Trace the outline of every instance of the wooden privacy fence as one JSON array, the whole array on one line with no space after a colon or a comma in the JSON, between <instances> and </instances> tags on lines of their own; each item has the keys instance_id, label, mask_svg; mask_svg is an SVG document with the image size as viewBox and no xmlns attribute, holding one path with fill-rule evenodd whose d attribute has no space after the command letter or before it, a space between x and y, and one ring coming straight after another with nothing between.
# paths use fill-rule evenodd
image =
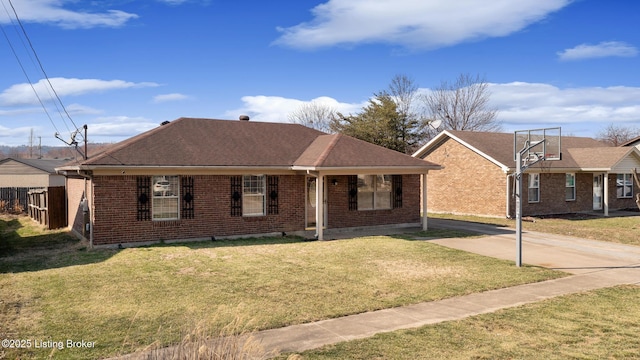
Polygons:
<instances>
[{"instance_id":1,"label":"wooden privacy fence","mask_svg":"<svg viewBox=\"0 0 640 360\"><path fill-rule=\"evenodd\" d=\"M28 192L28 212L30 217L49 229L55 229L67 226L66 208L65 187L49 187L45 189L32 190Z\"/></svg>"},{"instance_id":2,"label":"wooden privacy fence","mask_svg":"<svg viewBox=\"0 0 640 360\"><path fill-rule=\"evenodd\" d=\"M27 212L28 208L28 192L36 188L22 187L2 187L0 190L0 212L9 212L14 213Z\"/></svg>"}]
</instances>

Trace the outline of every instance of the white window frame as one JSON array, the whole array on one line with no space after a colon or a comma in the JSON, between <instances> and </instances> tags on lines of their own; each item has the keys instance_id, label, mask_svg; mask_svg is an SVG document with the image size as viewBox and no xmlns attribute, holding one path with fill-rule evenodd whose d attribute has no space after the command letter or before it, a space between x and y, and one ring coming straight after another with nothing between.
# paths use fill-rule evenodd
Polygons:
<instances>
[{"instance_id":1,"label":"white window frame","mask_svg":"<svg viewBox=\"0 0 640 360\"><path fill-rule=\"evenodd\" d=\"M391 195L393 186L392 183L392 175L362 175L358 175L358 184L357 188L358 194L358 210L387 210L392 209L392 199Z\"/></svg>"},{"instance_id":2,"label":"white window frame","mask_svg":"<svg viewBox=\"0 0 640 360\"><path fill-rule=\"evenodd\" d=\"M633 188L633 179L631 173L625 173L621 174L617 174L616 181L616 190L617 198L624 199L629 198L633 198L634 189ZM624 191L628 188L629 190L628 194Z\"/></svg>"},{"instance_id":3,"label":"white window frame","mask_svg":"<svg viewBox=\"0 0 640 360\"><path fill-rule=\"evenodd\" d=\"M152 176L152 187L151 191L152 195L152 220L159 221L178 220L180 217L180 178L176 175L165 175L161 176Z\"/></svg>"},{"instance_id":4,"label":"white window frame","mask_svg":"<svg viewBox=\"0 0 640 360\"><path fill-rule=\"evenodd\" d=\"M575 201L576 199L576 177L575 173L566 173L565 176L565 200L568 201Z\"/></svg>"},{"instance_id":5,"label":"white window frame","mask_svg":"<svg viewBox=\"0 0 640 360\"><path fill-rule=\"evenodd\" d=\"M266 216L266 175L243 175L242 188L242 206L243 216L251 217L256 216ZM261 204L257 206L256 204Z\"/></svg>"},{"instance_id":6,"label":"white window frame","mask_svg":"<svg viewBox=\"0 0 640 360\"><path fill-rule=\"evenodd\" d=\"M540 203L540 173L528 173L528 203ZM535 193L535 198L531 195Z\"/></svg>"}]
</instances>

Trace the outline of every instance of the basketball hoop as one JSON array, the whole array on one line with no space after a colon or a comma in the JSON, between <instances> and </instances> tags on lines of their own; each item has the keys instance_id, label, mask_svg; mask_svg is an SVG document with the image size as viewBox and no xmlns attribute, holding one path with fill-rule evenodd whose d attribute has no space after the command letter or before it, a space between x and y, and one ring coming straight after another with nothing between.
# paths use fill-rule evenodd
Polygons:
<instances>
[{"instance_id":1,"label":"basketball hoop","mask_svg":"<svg viewBox=\"0 0 640 360\"><path fill-rule=\"evenodd\" d=\"M516 171L514 174L516 185L515 195L516 199L516 266L521 268L522 262L522 203L521 199L522 193L522 176L527 169L533 165L541 161L554 161L561 160L561 127L556 128L540 129L515 131L514 136L514 159L516 162Z\"/></svg>"}]
</instances>

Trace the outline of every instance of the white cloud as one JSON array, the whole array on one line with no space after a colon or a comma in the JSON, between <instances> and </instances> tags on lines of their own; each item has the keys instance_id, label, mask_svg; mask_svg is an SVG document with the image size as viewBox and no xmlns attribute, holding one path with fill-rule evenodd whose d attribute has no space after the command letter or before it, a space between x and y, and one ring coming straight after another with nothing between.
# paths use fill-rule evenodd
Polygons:
<instances>
[{"instance_id":1,"label":"white cloud","mask_svg":"<svg viewBox=\"0 0 640 360\"><path fill-rule=\"evenodd\" d=\"M351 104L353 103L342 103L330 97L319 97L308 101L274 96L260 96L245 96L241 99L244 104L241 108L227 111L225 114L226 118L236 119L241 115L250 115L251 121L270 122L288 122L288 115L299 108L302 104L313 102L324 104L333 109L342 113L346 114L358 112L366 103Z\"/></svg>"},{"instance_id":2,"label":"white cloud","mask_svg":"<svg viewBox=\"0 0 640 360\"><path fill-rule=\"evenodd\" d=\"M149 87L154 87L159 85L151 82L136 83L119 80L79 79L73 78L50 78L51 84L60 97L67 96L75 96L89 93L119 89ZM0 105L10 106L12 105L37 104L38 100L30 84L25 83L14 85L0 93ZM43 102L54 98L54 94L51 92L48 81L43 79L33 85L40 98Z\"/></svg>"},{"instance_id":3,"label":"white cloud","mask_svg":"<svg viewBox=\"0 0 640 360\"><path fill-rule=\"evenodd\" d=\"M277 29L283 34L274 42L280 45L309 49L337 45L351 45L361 43L385 43L398 44L411 48L437 48L477 39L505 36L521 30L531 24L543 19L551 13L568 5L572 0L496 0L479 2L475 0L442 1L438 0L330 0L312 9L313 20L290 27Z\"/></svg>"},{"instance_id":4,"label":"white cloud","mask_svg":"<svg viewBox=\"0 0 640 360\"><path fill-rule=\"evenodd\" d=\"M115 140L119 141L159 126L160 124L152 122L148 119L141 117L112 116L110 117L102 117L96 118L93 122L88 124L88 134L92 141L100 140L98 141L107 141L104 139Z\"/></svg>"},{"instance_id":5,"label":"white cloud","mask_svg":"<svg viewBox=\"0 0 640 360\"><path fill-rule=\"evenodd\" d=\"M513 130L554 126L563 126L563 132L582 133L586 136L593 136L593 127L601 128L611 123L624 123L634 126L640 125L640 103L636 100L640 98L640 87L627 87L621 86L609 87L559 88L553 85L536 83L513 82L502 84L492 84L489 88L491 92L491 105L499 109L498 119L505 124L505 130Z\"/></svg>"},{"instance_id":6,"label":"white cloud","mask_svg":"<svg viewBox=\"0 0 640 360\"><path fill-rule=\"evenodd\" d=\"M155 103L159 103L175 101L179 101L184 100L188 98L186 95L178 93L172 93L170 94L164 94L158 95L153 98L153 102Z\"/></svg>"},{"instance_id":7,"label":"white cloud","mask_svg":"<svg viewBox=\"0 0 640 360\"><path fill-rule=\"evenodd\" d=\"M93 108L79 104L73 103L71 104L65 106L65 107L67 111L71 115L77 116L90 115L95 115L100 114L104 111ZM42 111L40 108L40 112Z\"/></svg>"},{"instance_id":8,"label":"white cloud","mask_svg":"<svg viewBox=\"0 0 640 360\"><path fill-rule=\"evenodd\" d=\"M22 22L49 23L65 28L70 28L117 27L124 25L127 21L139 17L137 15L118 10L108 10L105 12L88 12L65 9L63 0L13 0L12 3ZM10 23L10 19L3 10L0 14L0 24L5 23Z\"/></svg>"},{"instance_id":9,"label":"white cloud","mask_svg":"<svg viewBox=\"0 0 640 360\"><path fill-rule=\"evenodd\" d=\"M636 57L639 49L624 42L612 41L607 42L602 42L596 45L582 44L570 49L566 49L562 52L558 52L559 59L563 61L568 61L594 58L613 57Z\"/></svg>"},{"instance_id":10,"label":"white cloud","mask_svg":"<svg viewBox=\"0 0 640 360\"><path fill-rule=\"evenodd\" d=\"M14 145L24 144L32 130L37 131L41 128L37 126L27 126L12 128L5 127L0 124L0 139L4 142ZM19 141L14 141L19 138Z\"/></svg>"}]
</instances>

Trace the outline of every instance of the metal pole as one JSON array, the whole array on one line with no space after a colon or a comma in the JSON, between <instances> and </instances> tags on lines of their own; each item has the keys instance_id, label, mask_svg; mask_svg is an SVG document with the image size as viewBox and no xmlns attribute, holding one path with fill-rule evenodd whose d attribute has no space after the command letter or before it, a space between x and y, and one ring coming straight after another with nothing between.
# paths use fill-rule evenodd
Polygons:
<instances>
[{"instance_id":1,"label":"metal pole","mask_svg":"<svg viewBox=\"0 0 640 360\"><path fill-rule=\"evenodd\" d=\"M521 200L522 192L522 163L521 159L523 154L519 151L516 155L516 172L515 176L516 186L516 205L515 209L516 215L516 253L517 251L516 260L516 266L521 268L522 262L522 204Z\"/></svg>"},{"instance_id":2,"label":"metal pole","mask_svg":"<svg viewBox=\"0 0 640 360\"><path fill-rule=\"evenodd\" d=\"M88 158L88 149L87 130L87 126L86 124L83 126L84 130L84 160L87 160Z\"/></svg>"}]
</instances>

